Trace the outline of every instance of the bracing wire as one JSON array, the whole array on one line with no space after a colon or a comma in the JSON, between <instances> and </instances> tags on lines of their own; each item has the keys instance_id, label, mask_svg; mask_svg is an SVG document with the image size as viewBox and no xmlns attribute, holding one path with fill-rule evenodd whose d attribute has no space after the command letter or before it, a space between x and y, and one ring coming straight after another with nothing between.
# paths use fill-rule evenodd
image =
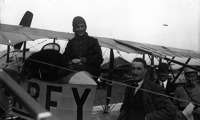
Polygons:
<instances>
[{"instance_id":1,"label":"bracing wire","mask_svg":"<svg viewBox=\"0 0 200 120\"><path fill-rule=\"evenodd\" d=\"M106 56L105 55L108 49L107 47L106 49L103 53L102 56Z\"/></svg>"},{"instance_id":2,"label":"bracing wire","mask_svg":"<svg viewBox=\"0 0 200 120\"><path fill-rule=\"evenodd\" d=\"M173 99L181 101L188 102L189 104L190 101L185 100L169 96L168 96L165 94L157 93L153 91L148 90L140 88L139 87L140 90L154 94L155 94L167 97ZM60 69L62 69L74 72L79 72L68 68L58 66L51 64L36 60L32 59L30 59L30 60L40 63L48 65L59 68ZM107 82L111 82L112 84L116 84L121 85L127 87L135 88L135 87L124 83L111 80L105 78L103 79ZM110 109L114 108L112 106L116 104L111 104L110 107ZM4 57L8 54L10 53L8 53L6 54L5 55L0 58L1 60L2 58L3 57ZM92 77L96 78L100 78L97 76L92 76ZM44 41L41 42L37 44L40 44L44 42ZM193 103L196 104L198 105L198 103ZM32 47L34 47L33 45ZM13 50L12 52L14 52Z\"/></svg>"},{"instance_id":3,"label":"bracing wire","mask_svg":"<svg viewBox=\"0 0 200 120\"><path fill-rule=\"evenodd\" d=\"M35 49L38 50L35 46L39 45L47 41L47 39L44 40L40 42L35 45L34 46L27 42L28 45L30 46L32 46L28 49L33 48Z\"/></svg>"},{"instance_id":4,"label":"bracing wire","mask_svg":"<svg viewBox=\"0 0 200 120\"><path fill-rule=\"evenodd\" d=\"M139 88L140 90L150 93L158 95L163 96L176 100L180 101L187 102L189 103L190 101L174 97L166 95L166 94L159 93L145 89ZM32 59L30 59L30 60L44 64L53 66L54 67L55 67L66 70L74 72L79 72L65 67L61 67L56 65L51 64L36 60ZM104 80L108 81L106 82L111 82L112 84L116 84L121 85L126 87L135 88L137 87L135 87L124 83L111 80L105 78ZM90 75L95 78L100 78L98 76L94 76ZM199 105L198 103L194 103L194 104Z\"/></svg>"}]
</instances>

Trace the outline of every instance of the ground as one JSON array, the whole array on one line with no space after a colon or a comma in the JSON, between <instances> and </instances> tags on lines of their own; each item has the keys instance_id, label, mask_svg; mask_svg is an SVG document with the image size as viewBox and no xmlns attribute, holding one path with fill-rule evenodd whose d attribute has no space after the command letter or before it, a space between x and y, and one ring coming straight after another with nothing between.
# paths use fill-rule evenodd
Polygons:
<instances>
[{"instance_id":1,"label":"ground","mask_svg":"<svg viewBox=\"0 0 200 120\"><path fill-rule=\"evenodd\" d=\"M125 86L117 84L116 82L114 85L113 83L111 98L110 104L118 103L123 101L125 89ZM105 105L106 103L107 89L97 89L96 91L94 103L94 106L101 105Z\"/></svg>"},{"instance_id":2,"label":"ground","mask_svg":"<svg viewBox=\"0 0 200 120\"><path fill-rule=\"evenodd\" d=\"M96 92L95 96L94 105L95 106L98 106L99 107L96 109L93 108L93 111L94 110L91 116L90 115L90 120L117 120L117 119L119 115L119 109L120 109L116 103L122 103L124 97L125 87L125 86L117 84L116 82L115 84L113 84L110 105L111 103L110 108L110 110L109 108L107 113L105 110L106 100L107 93L107 89L97 89ZM101 109L101 106L97 105L102 105L102 107ZM96 112L94 112L95 110Z\"/></svg>"}]
</instances>

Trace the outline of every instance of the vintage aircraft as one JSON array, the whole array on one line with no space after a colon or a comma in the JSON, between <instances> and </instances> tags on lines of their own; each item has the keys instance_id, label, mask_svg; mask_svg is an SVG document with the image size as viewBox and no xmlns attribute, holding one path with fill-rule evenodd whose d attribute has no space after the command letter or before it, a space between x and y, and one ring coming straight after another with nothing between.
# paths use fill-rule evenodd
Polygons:
<instances>
[{"instance_id":1,"label":"vintage aircraft","mask_svg":"<svg viewBox=\"0 0 200 120\"><path fill-rule=\"evenodd\" d=\"M47 82L41 81L35 78L27 78L22 74L20 74L22 79L18 80L16 76L12 77L16 71L14 72L10 70L2 69L0 72L0 79L5 87L1 87L0 90L1 99L0 104L2 108L10 114L16 115L24 119L52 119L51 117L55 117L54 119L62 119L87 120L92 116L98 117L103 119L103 115L97 114L94 112L103 108L93 107L92 111L92 105L94 98L96 86L89 74L83 72L79 72L70 76L66 78L68 84L64 84ZM186 66L195 70L200 71L200 68L188 65L189 59L200 59L200 52L188 50L148 44L129 41L100 37L94 37L97 38L100 45L102 47L110 48L110 60L108 85L105 111L109 112L109 104L111 99L112 83L114 82L113 75L115 70L113 68L114 56L113 49L115 50L122 51L128 53L134 53L143 55L144 60L147 55L151 60L150 72L150 76L153 80L154 74L154 59L156 58L160 62L165 59L169 65L172 63L178 64L184 67ZM68 40L73 37L73 34L69 33L46 30L34 28L31 28L30 25L31 20L29 19L29 23L17 25L0 24L0 44L2 44L10 46L14 46L15 49L20 49L23 41L23 58L22 62L27 61L25 60L26 48L26 41L32 41L38 39L45 38L52 39L54 42L48 46L47 50L55 51L59 52L59 48L55 42L57 39ZM188 58L188 60L184 63L175 60L175 57ZM174 83L180 74L182 73L182 68L176 76L173 73ZM28 11L25 16L32 19L32 13ZM9 48L8 53L7 61L9 64ZM119 104L115 111L119 111L120 105ZM37 103L33 101L32 97L36 99ZM105 117L106 116L104 113L104 119L110 119ZM27 22L27 18L23 20ZM47 48L45 47L41 51ZM116 115L113 119L116 119ZM16 78L18 83L16 83ZM29 94L32 96L31 98Z\"/></svg>"}]
</instances>

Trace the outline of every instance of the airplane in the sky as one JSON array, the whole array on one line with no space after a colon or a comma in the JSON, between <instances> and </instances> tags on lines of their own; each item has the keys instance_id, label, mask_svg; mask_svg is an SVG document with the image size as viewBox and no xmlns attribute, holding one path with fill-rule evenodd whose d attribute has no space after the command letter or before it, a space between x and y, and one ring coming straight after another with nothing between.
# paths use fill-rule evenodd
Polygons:
<instances>
[{"instance_id":1,"label":"airplane in the sky","mask_svg":"<svg viewBox=\"0 0 200 120\"><path fill-rule=\"evenodd\" d=\"M5 114L11 114L16 115L24 119L54 119L59 120L63 119L82 120L88 120L94 111L93 110L93 102L96 89L96 85L92 79L87 73L83 72L78 72L66 78L68 80L68 84L53 83L49 82L41 81L33 77L29 78L23 74L19 74L15 71L5 68L0 70L0 80L3 85L0 86L0 104L1 108L6 111ZM173 74L173 70L171 69L173 77L173 82L175 83L177 79L182 72L184 67L188 67L196 70L200 72L200 68L193 66L187 64L192 59L200 59L200 53L196 51L192 51L190 50L149 44L130 41L101 37L95 37L98 41L101 47L110 48L110 64L108 72L109 74L109 78L108 82L112 83L114 70L113 66L114 62L114 55L113 50L122 51L128 53L133 53L143 55L144 60L147 55L151 59L150 72L150 78L153 79L155 70L155 63L154 59L156 58L160 62L164 60L168 63L169 67L171 63L177 64L182 66L182 68L178 74ZM60 52L59 45L55 42L58 40L67 40L72 39L74 35L71 33L62 32L40 29L30 27L33 15L31 12L27 11L22 19L20 25L12 25L4 24L0 23L0 44L7 45L8 47L6 57L7 55L7 65L10 61L10 47L14 48L15 51L20 49L23 56L21 62L26 63L27 59L31 60L30 57L26 58L26 42L46 38L53 41L53 42L44 46L41 51L51 50L51 53L57 51L56 55ZM106 105L108 108L111 98L112 84L108 84L108 95L106 98ZM175 60L176 57L183 58L187 58L187 61L185 63ZM18 67L23 69L23 65ZM52 66L56 67L56 63ZM49 57L55 57L50 55L49 55ZM45 62L44 60L39 62Z\"/></svg>"}]
</instances>

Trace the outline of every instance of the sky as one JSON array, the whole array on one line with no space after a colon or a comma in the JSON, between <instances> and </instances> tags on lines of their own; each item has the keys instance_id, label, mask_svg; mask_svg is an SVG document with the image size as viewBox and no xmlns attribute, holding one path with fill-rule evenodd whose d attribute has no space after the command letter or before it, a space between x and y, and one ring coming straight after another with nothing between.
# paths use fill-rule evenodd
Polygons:
<instances>
[{"instance_id":1,"label":"sky","mask_svg":"<svg viewBox=\"0 0 200 120\"><path fill-rule=\"evenodd\" d=\"M200 0L0 0L0 22L6 24L18 25L21 19L26 11L30 11L34 14L32 22L31 27L72 33L72 21L75 16L82 16L86 20L87 26L87 32L92 36L105 37L123 40L160 45L171 47L181 48L198 51L200 52Z\"/></svg>"}]
</instances>

